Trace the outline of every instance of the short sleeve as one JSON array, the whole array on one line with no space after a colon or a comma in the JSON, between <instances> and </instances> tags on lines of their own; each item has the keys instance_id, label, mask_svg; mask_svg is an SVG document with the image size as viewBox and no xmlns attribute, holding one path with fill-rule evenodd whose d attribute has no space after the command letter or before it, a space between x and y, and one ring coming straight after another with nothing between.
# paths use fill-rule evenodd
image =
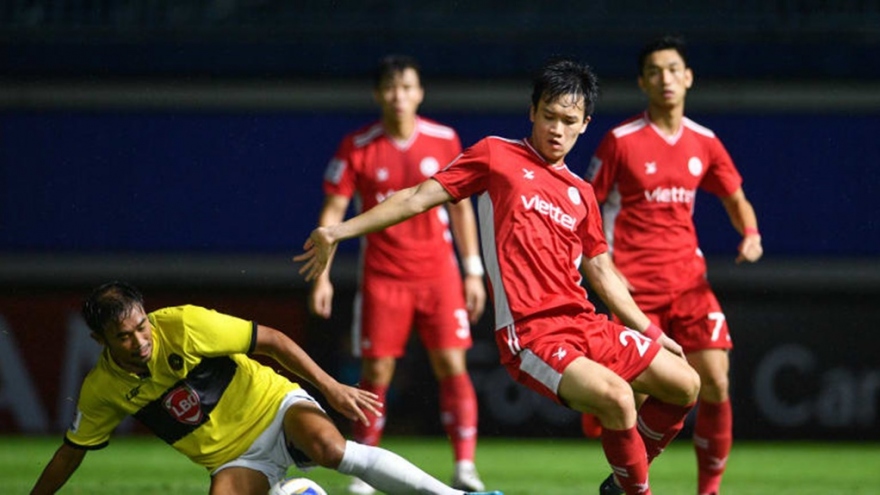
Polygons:
<instances>
[{"instance_id":1,"label":"short sleeve","mask_svg":"<svg viewBox=\"0 0 880 495\"><path fill-rule=\"evenodd\" d=\"M586 189L582 194L587 210L586 216L581 229L581 235L584 255L588 258L592 258L603 253L608 251L608 245L604 233L601 212L595 195L591 186L586 183Z\"/></svg>"},{"instance_id":2,"label":"short sleeve","mask_svg":"<svg viewBox=\"0 0 880 495\"><path fill-rule=\"evenodd\" d=\"M247 353L253 350L256 338L256 325L252 322L212 310L196 306L185 306L183 313L183 323L185 327L188 350L194 354L209 357L222 356L232 354Z\"/></svg>"},{"instance_id":3,"label":"short sleeve","mask_svg":"<svg viewBox=\"0 0 880 495\"><path fill-rule=\"evenodd\" d=\"M356 188L356 180L354 167L352 166L353 156L353 145L351 137L346 137L340 144L336 152L329 162L325 170L323 181L323 189L325 194L342 196L350 198L354 195Z\"/></svg>"},{"instance_id":4,"label":"short sleeve","mask_svg":"<svg viewBox=\"0 0 880 495\"><path fill-rule=\"evenodd\" d=\"M115 407L109 402L105 400L101 389L105 387L97 383L90 374L83 383L74 417L65 435L65 442L74 447L90 450L95 450L103 448L108 444L112 433L127 415L127 413Z\"/></svg>"},{"instance_id":5,"label":"short sleeve","mask_svg":"<svg viewBox=\"0 0 880 495\"><path fill-rule=\"evenodd\" d=\"M602 140L591 160L585 175L586 180L590 182L594 189L597 202L604 203L615 181L618 160L617 157L617 140L612 132L608 132Z\"/></svg>"},{"instance_id":6,"label":"short sleeve","mask_svg":"<svg viewBox=\"0 0 880 495\"><path fill-rule=\"evenodd\" d=\"M488 188L489 166L491 156L488 139L484 139L467 149L450 163L447 167L436 173L433 178L438 181L456 201L482 192Z\"/></svg>"},{"instance_id":7,"label":"short sleeve","mask_svg":"<svg viewBox=\"0 0 880 495\"><path fill-rule=\"evenodd\" d=\"M742 186L742 178L735 166L732 159L720 140L716 138L711 141L710 153L711 161L706 174L703 178L700 185L701 188L715 195L723 198L729 196Z\"/></svg>"}]
</instances>

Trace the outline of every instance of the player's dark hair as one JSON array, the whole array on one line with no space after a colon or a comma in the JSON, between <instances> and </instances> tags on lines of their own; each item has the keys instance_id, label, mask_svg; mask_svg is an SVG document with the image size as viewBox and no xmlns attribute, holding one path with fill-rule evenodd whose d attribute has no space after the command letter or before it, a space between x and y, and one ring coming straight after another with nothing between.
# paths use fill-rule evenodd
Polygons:
<instances>
[{"instance_id":1,"label":"player's dark hair","mask_svg":"<svg viewBox=\"0 0 880 495\"><path fill-rule=\"evenodd\" d=\"M413 57L405 55L392 54L383 57L379 62L374 75L374 87L379 88L384 81L408 69L413 69L416 73L420 75L420 67L418 61Z\"/></svg>"},{"instance_id":2,"label":"player's dark hair","mask_svg":"<svg viewBox=\"0 0 880 495\"><path fill-rule=\"evenodd\" d=\"M589 66L569 59L560 58L551 60L540 69L533 81L533 89L531 100L533 108L537 108L541 100L547 103L552 102L565 95L573 95L577 98L583 97L585 108L585 119L593 113L598 96L598 79Z\"/></svg>"},{"instance_id":3,"label":"player's dark hair","mask_svg":"<svg viewBox=\"0 0 880 495\"><path fill-rule=\"evenodd\" d=\"M683 37L676 35L662 35L648 42L642 49L638 58L638 75L643 74L645 62L651 54L658 51L671 49L676 51L681 57L686 67L688 67L687 46Z\"/></svg>"},{"instance_id":4,"label":"player's dark hair","mask_svg":"<svg viewBox=\"0 0 880 495\"><path fill-rule=\"evenodd\" d=\"M94 332L100 335L111 325L118 325L136 307L143 307L143 296L136 288L124 282L112 281L95 288L83 302L81 313L88 327Z\"/></svg>"}]
</instances>

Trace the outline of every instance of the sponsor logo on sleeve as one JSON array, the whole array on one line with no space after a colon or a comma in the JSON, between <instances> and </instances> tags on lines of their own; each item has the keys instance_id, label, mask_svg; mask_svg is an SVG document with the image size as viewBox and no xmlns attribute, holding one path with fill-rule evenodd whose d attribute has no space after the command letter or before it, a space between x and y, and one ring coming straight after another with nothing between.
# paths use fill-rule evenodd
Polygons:
<instances>
[{"instance_id":1,"label":"sponsor logo on sleeve","mask_svg":"<svg viewBox=\"0 0 880 495\"><path fill-rule=\"evenodd\" d=\"M585 175L588 181L592 181L595 177L602 165L602 160L597 157L598 156L593 156L589 164Z\"/></svg>"},{"instance_id":2,"label":"sponsor logo on sleeve","mask_svg":"<svg viewBox=\"0 0 880 495\"><path fill-rule=\"evenodd\" d=\"M347 165L346 161L335 157L329 162L325 171L324 178L325 180L334 184L339 184L345 169Z\"/></svg>"},{"instance_id":3,"label":"sponsor logo on sleeve","mask_svg":"<svg viewBox=\"0 0 880 495\"><path fill-rule=\"evenodd\" d=\"M77 409L72 422L69 427L69 431L74 434L77 433L81 423L82 417L82 412L78 409Z\"/></svg>"}]
</instances>

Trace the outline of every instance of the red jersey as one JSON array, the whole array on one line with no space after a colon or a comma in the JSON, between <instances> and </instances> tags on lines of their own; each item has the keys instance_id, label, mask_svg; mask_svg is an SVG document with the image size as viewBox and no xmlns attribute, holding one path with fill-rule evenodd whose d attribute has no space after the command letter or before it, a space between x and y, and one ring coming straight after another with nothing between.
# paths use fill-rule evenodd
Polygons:
<instances>
[{"instance_id":1,"label":"red jersey","mask_svg":"<svg viewBox=\"0 0 880 495\"><path fill-rule=\"evenodd\" d=\"M374 123L346 136L328 166L324 178L324 192L350 198L357 193L360 211L365 211L375 206L395 192L418 184L430 177L461 153L461 145L457 133L451 128L423 118L418 118L414 134L405 142L395 140L386 135L381 122ZM408 280L416 274L421 277L432 277L458 269L448 225L449 221L445 207L440 206L404 222L381 231L366 235L363 250L363 263L365 274L373 273Z\"/></svg>"},{"instance_id":2,"label":"red jersey","mask_svg":"<svg viewBox=\"0 0 880 495\"><path fill-rule=\"evenodd\" d=\"M694 202L697 189L701 188L720 197L730 196L741 186L742 180L726 149L712 131L686 118L676 136L666 136L652 124L645 113L626 121L605 135L593 157L587 172L587 179L593 184L598 201L603 204L604 226L615 264L634 287L634 294L678 290L692 286L705 276L706 266L698 245L693 219Z\"/></svg>"},{"instance_id":3,"label":"red jersey","mask_svg":"<svg viewBox=\"0 0 880 495\"><path fill-rule=\"evenodd\" d=\"M591 258L608 250L602 230L600 211L591 186L564 165L552 167L524 140L509 140L490 136L480 141L434 177L455 199L462 199L477 194L482 250L495 311L496 329L500 329L531 315L569 311L595 313L595 309L587 298L579 268L583 256Z\"/></svg>"}]
</instances>

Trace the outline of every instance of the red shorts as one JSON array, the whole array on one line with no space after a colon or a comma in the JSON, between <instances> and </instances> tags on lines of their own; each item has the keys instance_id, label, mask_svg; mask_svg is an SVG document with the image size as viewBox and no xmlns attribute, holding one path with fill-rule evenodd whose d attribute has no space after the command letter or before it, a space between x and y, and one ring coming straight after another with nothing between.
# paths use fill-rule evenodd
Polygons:
<instances>
[{"instance_id":1,"label":"red shorts","mask_svg":"<svg viewBox=\"0 0 880 495\"><path fill-rule=\"evenodd\" d=\"M558 396L558 386L564 371L571 362L582 356L603 365L624 379L630 382L646 369L660 350L661 346L641 333L608 320L603 316L592 313L579 312L574 314L528 318L496 331L496 340L503 364L514 380L547 397L562 404Z\"/></svg>"},{"instance_id":2,"label":"red shorts","mask_svg":"<svg viewBox=\"0 0 880 495\"><path fill-rule=\"evenodd\" d=\"M355 355L370 358L403 356L412 328L415 327L426 349L471 348L472 342L461 277L456 271L447 276L429 280L400 281L396 279L366 274L355 300L353 335L353 351Z\"/></svg>"},{"instance_id":3,"label":"red shorts","mask_svg":"<svg viewBox=\"0 0 880 495\"><path fill-rule=\"evenodd\" d=\"M635 301L645 314L666 333L680 345L686 353L709 349L732 349L733 345L724 313L708 282L703 279L697 286L674 294L633 294Z\"/></svg>"}]
</instances>

